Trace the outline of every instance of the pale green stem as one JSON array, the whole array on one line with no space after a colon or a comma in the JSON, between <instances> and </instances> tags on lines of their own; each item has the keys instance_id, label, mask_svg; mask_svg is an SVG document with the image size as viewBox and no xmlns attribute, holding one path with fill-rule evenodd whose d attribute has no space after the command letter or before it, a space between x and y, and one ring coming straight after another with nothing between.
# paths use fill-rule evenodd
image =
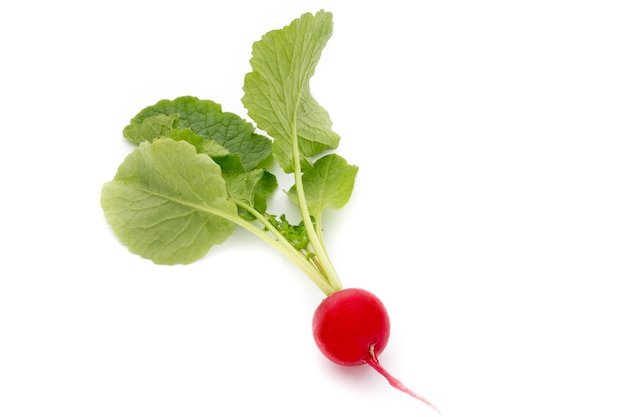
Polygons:
<instances>
[{"instance_id":1,"label":"pale green stem","mask_svg":"<svg viewBox=\"0 0 626 417\"><path fill-rule=\"evenodd\" d=\"M292 134L293 162L295 187L302 219L310 242L313 249L318 258L319 262L329 284L334 291L338 291L343 288L338 275L325 249L321 236L317 232L311 220L311 217L307 205L303 187L301 170L300 157L295 120L292 126L294 126Z\"/></svg>"},{"instance_id":2,"label":"pale green stem","mask_svg":"<svg viewBox=\"0 0 626 417\"><path fill-rule=\"evenodd\" d=\"M322 246L324 253L328 253L326 249L325 243L322 236L322 219L321 212L318 216L315 226L316 230L316 233L319 237L320 242Z\"/></svg>"},{"instance_id":3,"label":"pale green stem","mask_svg":"<svg viewBox=\"0 0 626 417\"><path fill-rule=\"evenodd\" d=\"M241 207L254 215L272 234L274 238L269 235L254 225L238 216L222 216L224 217L260 238L267 243L281 252L287 258L302 270L325 295L329 295L336 290L329 283L323 274L312 265L301 252L299 252L265 219L263 215L251 207L238 203Z\"/></svg>"}]
</instances>

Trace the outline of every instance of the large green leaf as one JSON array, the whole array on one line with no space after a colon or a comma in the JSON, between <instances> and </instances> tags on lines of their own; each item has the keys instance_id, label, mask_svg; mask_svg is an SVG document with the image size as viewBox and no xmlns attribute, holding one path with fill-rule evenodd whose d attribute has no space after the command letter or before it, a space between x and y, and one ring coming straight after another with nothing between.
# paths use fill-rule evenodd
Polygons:
<instances>
[{"instance_id":1,"label":"large green leaf","mask_svg":"<svg viewBox=\"0 0 626 417\"><path fill-rule=\"evenodd\" d=\"M244 82L244 95L242 101L252 119L264 130L274 138L273 155L285 172L293 172L294 141L297 141L303 171L311 167L308 157L315 156L326 150L335 149L339 142L339 136L332 129L332 124L328 114L311 95L309 81L313 75L323 49L333 32L332 13L321 11L314 15L308 13L295 20L287 27L269 32L253 45L252 57L250 63L253 71L246 75Z\"/></svg>"},{"instance_id":2,"label":"large green leaf","mask_svg":"<svg viewBox=\"0 0 626 417\"><path fill-rule=\"evenodd\" d=\"M221 243L233 232L234 224L228 219L237 216L237 207L227 196L226 187L219 165L206 155L197 153L195 148L186 142L163 139L152 143L144 142L124 160L113 180L103 185L101 196L101 204L107 220L120 240L131 251L160 264L190 263L204 256L213 245Z\"/></svg>"},{"instance_id":3,"label":"large green leaf","mask_svg":"<svg viewBox=\"0 0 626 417\"><path fill-rule=\"evenodd\" d=\"M336 154L331 154L323 157L316 161L312 169L305 172L302 177L303 188L308 209L311 215L318 220L320 220L321 214L326 207L338 209L344 206L349 201L354 185L356 175L358 171L358 167L348 164L345 159ZM295 187L292 187L288 193L290 200L298 205L298 200Z\"/></svg>"},{"instance_id":4,"label":"large green leaf","mask_svg":"<svg viewBox=\"0 0 626 417\"><path fill-rule=\"evenodd\" d=\"M246 170L250 170L256 168L269 157L272 152L272 144L268 138L255 133L255 129L253 125L235 114L228 112L222 112L222 106L210 100L203 100L190 96L184 96L171 100L162 100L140 111L124 129L123 134L130 141L137 143L141 140L146 131L151 132L161 128L168 120L162 117L175 115L176 123L173 127L188 128L205 139L210 139L227 149L230 153L239 155ZM148 128L141 128L145 124L149 124Z\"/></svg>"}]
</instances>

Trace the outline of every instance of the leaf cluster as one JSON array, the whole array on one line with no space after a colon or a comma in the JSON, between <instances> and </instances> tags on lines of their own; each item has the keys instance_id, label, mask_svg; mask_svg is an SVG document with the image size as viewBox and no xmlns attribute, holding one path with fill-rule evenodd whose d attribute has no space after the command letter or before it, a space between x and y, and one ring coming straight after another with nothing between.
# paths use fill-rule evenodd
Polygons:
<instances>
[{"instance_id":1,"label":"leaf cluster","mask_svg":"<svg viewBox=\"0 0 626 417\"><path fill-rule=\"evenodd\" d=\"M269 32L253 45L250 72L245 76L242 101L255 125L232 113L224 112L218 103L189 96L160 101L140 111L123 130L123 137L138 146L121 164L115 177L102 187L101 204L106 218L120 240L131 251L160 264L190 263L204 256L212 246L224 242L237 225L251 232L277 249L298 266L327 294L341 289L341 284L325 248L321 231L322 213L326 208L340 209L349 201L358 168L332 152L339 144L339 135L333 131L329 115L311 95L309 83L323 49L332 33L332 15L324 10L314 14L305 14L282 29ZM294 184L287 192L290 201L298 206L302 220L294 226L284 216L267 213L268 200L278 188L277 178L268 168L276 165L293 177Z\"/></svg>"}]
</instances>

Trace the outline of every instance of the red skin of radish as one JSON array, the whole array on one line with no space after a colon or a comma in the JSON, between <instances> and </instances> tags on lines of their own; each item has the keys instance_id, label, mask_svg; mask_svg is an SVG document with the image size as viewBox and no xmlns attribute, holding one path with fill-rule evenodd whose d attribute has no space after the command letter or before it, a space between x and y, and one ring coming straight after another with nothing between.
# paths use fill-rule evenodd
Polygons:
<instances>
[{"instance_id":1,"label":"red skin of radish","mask_svg":"<svg viewBox=\"0 0 626 417\"><path fill-rule=\"evenodd\" d=\"M333 293L323 300L314 313L313 322L313 333L316 344L320 350L328 359L337 364L345 366L352 366L368 364L387 379L393 387L400 390L425 403L439 413L438 409L429 401L408 389L398 380L389 374L379 363L378 356L386 347L390 334L390 322L388 314L382 302L371 292L357 288L350 288Z\"/></svg>"}]
</instances>

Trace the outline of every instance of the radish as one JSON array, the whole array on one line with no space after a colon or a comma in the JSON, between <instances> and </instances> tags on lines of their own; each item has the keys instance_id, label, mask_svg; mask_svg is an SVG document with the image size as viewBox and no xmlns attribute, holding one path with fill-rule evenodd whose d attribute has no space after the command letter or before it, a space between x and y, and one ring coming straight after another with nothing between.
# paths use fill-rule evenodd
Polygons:
<instances>
[{"instance_id":1,"label":"radish","mask_svg":"<svg viewBox=\"0 0 626 417\"><path fill-rule=\"evenodd\" d=\"M333 151L338 145L340 136L334 131L328 114L311 95L309 83L322 50L332 33L332 14L320 10L316 15L306 13L283 29L269 32L253 44L252 71L245 75L242 101L250 116L269 137L264 136L249 122L232 113L224 112L218 103L189 96L161 101L140 111L123 131L124 137L139 146L121 164L115 177L102 187L101 204L106 218L116 235L131 251L160 264L187 264L202 258L212 246L224 242L238 225L276 249L302 270L327 297L316 310L313 320L314 338L322 353L333 362L345 366L368 364L387 379L392 386L418 399L439 412L433 404L408 389L382 367L377 359L389 340L390 323L385 307L373 294L361 289L344 289L327 251L323 240L322 214L326 208L341 209L350 199L358 169ZM300 222L293 225L286 216L268 212L268 198L278 187L277 177L269 170L271 158L285 174L293 174L293 183L286 193L289 200L299 208Z\"/></svg>"},{"instance_id":2,"label":"radish","mask_svg":"<svg viewBox=\"0 0 626 417\"><path fill-rule=\"evenodd\" d=\"M400 381L388 373L379 362L378 357L386 347L390 334L390 321L386 309L381 301L371 292L357 288L347 288L334 293L323 300L315 311L313 319L313 333L316 344L320 350L328 359L337 364L345 366L354 366L367 364L384 376L393 387L421 401L441 414L439 410L429 401L405 387Z\"/></svg>"}]
</instances>

